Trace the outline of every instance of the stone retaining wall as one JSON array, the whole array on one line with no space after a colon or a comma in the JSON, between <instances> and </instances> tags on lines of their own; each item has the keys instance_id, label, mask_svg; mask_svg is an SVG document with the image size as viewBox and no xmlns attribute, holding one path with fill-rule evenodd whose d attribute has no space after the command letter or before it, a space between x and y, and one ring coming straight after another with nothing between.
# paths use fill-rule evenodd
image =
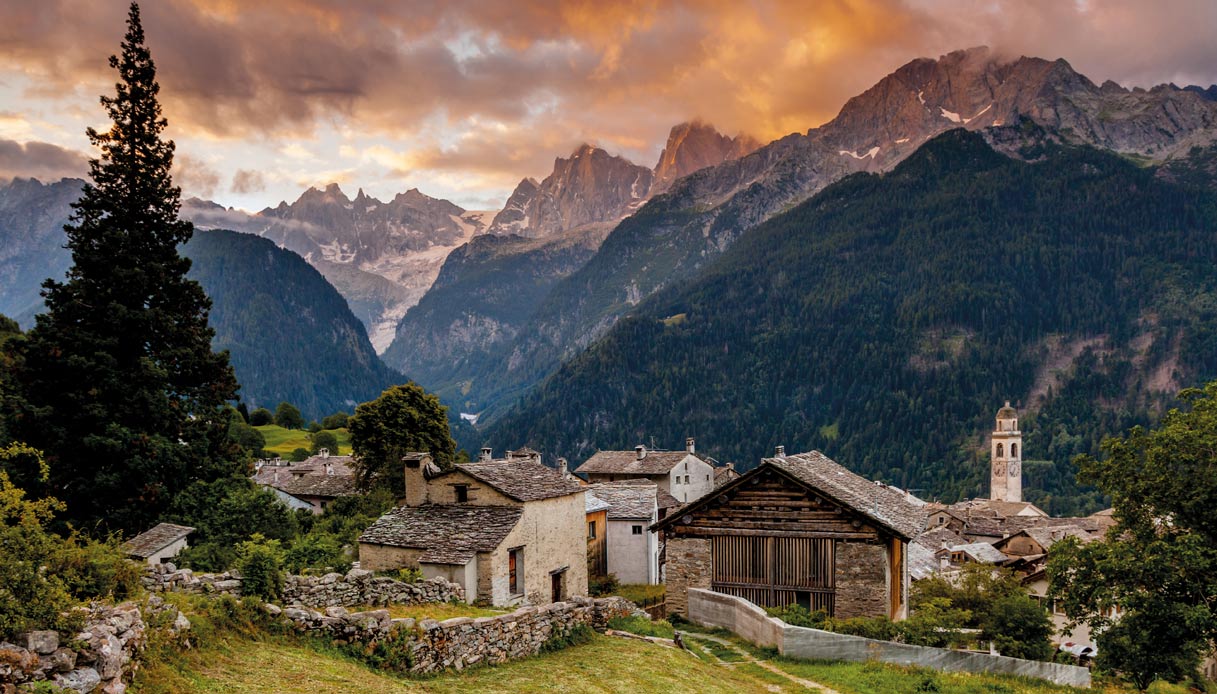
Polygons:
<instances>
[{"instance_id":1,"label":"stone retaining wall","mask_svg":"<svg viewBox=\"0 0 1217 694\"><path fill-rule=\"evenodd\" d=\"M1091 682L1090 671L1082 667L978 653L920 646L878 640L789 625L767 614L757 606L741 598L701 589L689 589L688 594L688 608L690 621L707 626L726 628L760 645L775 647L784 655L797 658L862 662L874 660L905 665L914 665L944 671L959 671L977 673L996 673L1041 678L1058 684L1089 688Z\"/></svg>"},{"instance_id":2,"label":"stone retaining wall","mask_svg":"<svg viewBox=\"0 0 1217 694\"><path fill-rule=\"evenodd\" d=\"M464 601L465 595L462 586L439 577L415 583L408 583L385 577L376 577L370 570L352 569L346 574L332 573L321 576L307 576L289 575L285 577L283 600L285 604L321 608L336 606L384 605L388 604L411 605L440 602ZM153 592L173 591L189 593L241 595L241 578L230 572L218 574L196 574L189 569L178 570L172 563L152 566L142 579L144 587Z\"/></svg>"},{"instance_id":3,"label":"stone retaining wall","mask_svg":"<svg viewBox=\"0 0 1217 694\"><path fill-rule=\"evenodd\" d=\"M130 602L114 606L95 605L88 608L83 629L68 642L55 631L35 631L22 634L16 639L17 643L0 642L0 693L9 694L19 685L40 682L50 682L66 690L78 692L101 692L105 694L123 694L127 687L125 682L138 666L138 657L146 643L148 627L143 616L171 612L165 620L171 632L176 634L191 628L188 619L157 596L150 596L143 607Z\"/></svg>"},{"instance_id":4,"label":"stone retaining wall","mask_svg":"<svg viewBox=\"0 0 1217 694\"><path fill-rule=\"evenodd\" d=\"M525 607L508 614L479 618L455 618L439 622L434 620L392 619L387 609L350 613L340 607L329 607L323 612L300 608L280 608L267 604L267 611L298 631L371 646L390 639L394 647L409 650L409 672L413 674L430 674L449 669L461 669L480 663L496 664L537 654L549 638L567 633L577 624L583 624L602 632L611 618L642 614L634 604L620 597L593 599L576 597L567 602L554 603L540 607Z\"/></svg>"}]
</instances>

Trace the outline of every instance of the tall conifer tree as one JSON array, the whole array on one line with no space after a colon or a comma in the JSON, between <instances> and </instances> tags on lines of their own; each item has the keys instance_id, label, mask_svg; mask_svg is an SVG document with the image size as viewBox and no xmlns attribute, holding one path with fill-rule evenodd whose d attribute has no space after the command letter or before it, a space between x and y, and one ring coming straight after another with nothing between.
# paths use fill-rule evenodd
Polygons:
<instances>
[{"instance_id":1,"label":"tall conifer tree","mask_svg":"<svg viewBox=\"0 0 1217 694\"><path fill-rule=\"evenodd\" d=\"M51 469L49 493L67 502L67 517L79 525L136 532L152 524L177 492L192 482L237 473L234 453L225 436L228 419L222 408L238 389L226 353L212 353L208 316L210 302L198 283L185 277L191 262L179 255L178 247L192 236L194 226L178 217L181 190L171 180L174 143L161 138L167 123L161 113L154 64L145 43L138 4L131 4L121 55L109 58L119 75L115 96L100 98L113 123L107 132L86 131L102 156L91 161L91 174L66 231L74 260L65 282L46 281L43 292L47 307L22 347L24 362L17 376L22 397L14 414L14 435L44 450Z\"/></svg>"}]
</instances>

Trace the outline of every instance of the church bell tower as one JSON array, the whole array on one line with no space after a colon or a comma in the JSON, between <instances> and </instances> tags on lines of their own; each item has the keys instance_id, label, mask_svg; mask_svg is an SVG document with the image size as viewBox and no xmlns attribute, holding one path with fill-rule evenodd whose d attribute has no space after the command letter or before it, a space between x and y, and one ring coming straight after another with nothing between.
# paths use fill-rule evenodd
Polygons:
<instances>
[{"instance_id":1,"label":"church bell tower","mask_svg":"<svg viewBox=\"0 0 1217 694\"><path fill-rule=\"evenodd\" d=\"M1022 482L1021 471L1022 449L1022 437L1018 427L1018 412L1007 402L996 414L996 427L991 438L991 484L990 499L994 500L1022 502Z\"/></svg>"}]
</instances>

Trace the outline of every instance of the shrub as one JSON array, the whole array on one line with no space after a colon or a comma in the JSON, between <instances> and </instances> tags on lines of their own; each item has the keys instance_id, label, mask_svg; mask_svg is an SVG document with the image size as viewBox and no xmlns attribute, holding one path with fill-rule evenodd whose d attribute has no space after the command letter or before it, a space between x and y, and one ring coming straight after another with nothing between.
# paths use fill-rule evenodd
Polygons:
<instances>
[{"instance_id":1,"label":"shrub","mask_svg":"<svg viewBox=\"0 0 1217 694\"><path fill-rule=\"evenodd\" d=\"M587 625L580 622L561 632L555 631L540 647L540 653L549 653L561 650L573 646L589 643L595 638L595 631Z\"/></svg>"},{"instance_id":2,"label":"shrub","mask_svg":"<svg viewBox=\"0 0 1217 694\"><path fill-rule=\"evenodd\" d=\"M277 540L268 540L256 533L250 539L237 546L237 567L242 577L242 595L256 597L269 601L278 600L282 594L283 584L282 564L283 560L283 553Z\"/></svg>"},{"instance_id":3,"label":"shrub","mask_svg":"<svg viewBox=\"0 0 1217 694\"><path fill-rule=\"evenodd\" d=\"M619 589L619 582L615 575L610 573L604 576L594 578L589 581L589 593L593 596L601 596L613 594Z\"/></svg>"},{"instance_id":4,"label":"shrub","mask_svg":"<svg viewBox=\"0 0 1217 694\"><path fill-rule=\"evenodd\" d=\"M807 608L797 604L792 604L782 607L767 608L767 613L793 626L830 630L829 617L824 610L811 611Z\"/></svg>"},{"instance_id":5,"label":"shrub","mask_svg":"<svg viewBox=\"0 0 1217 694\"><path fill-rule=\"evenodd\" d=\"M116 535L103 542L94 541L74 533L61 541L46 562L46 571L55 575L62 580L70 593L79 600L100 599L122 601L140 592L142 569L140 564L126 559Z\"/></svg>"},{"instance_id":6,"label":"shrub","mask_svg":"<svg viewBox=\"0 0 1217 694\"><path fill-rule=\"evenodd\" d=\"M832 620L831 625L834 632L878 640L889 641L894 640L901 632L900 626L886 617L875 617L871 618L858 617L842 620Z\"/></svg>"},{"instance_id":7,"label":"shrub","mask_svg":"<svg viewBox=\"0 0 1217 694\"><path fill-rule=\"evenodd\" d=\"M350 563L343 551L342 545L337 538L330 534L318 532L298 537L291 544L285 553L284 565L291 573L299 573L307 569L327 569L343 573L350 568Z\"/></svg>"}]
</instances>

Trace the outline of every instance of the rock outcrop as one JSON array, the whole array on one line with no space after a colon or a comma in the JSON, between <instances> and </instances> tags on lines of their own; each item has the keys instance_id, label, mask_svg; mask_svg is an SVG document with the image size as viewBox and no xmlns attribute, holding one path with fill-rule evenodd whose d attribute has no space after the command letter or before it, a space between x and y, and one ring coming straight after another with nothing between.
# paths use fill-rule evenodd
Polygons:
<instances>
[{"instance_id":1,"label":"rock outcrop","mask_svg":"<svg viewBox=\"0 0 1217 694\"><path fill-rule=\"evenodd\" d=\"M666 144L654 169L654 183L651 190L651 196L664 192L678 179L700 170L742 157L759 148L762 143L747 135L742 134L734 138L721 134L711 125L700 120L695 120L674 126L671 130Z\"/></svg>"}]
</instances>

